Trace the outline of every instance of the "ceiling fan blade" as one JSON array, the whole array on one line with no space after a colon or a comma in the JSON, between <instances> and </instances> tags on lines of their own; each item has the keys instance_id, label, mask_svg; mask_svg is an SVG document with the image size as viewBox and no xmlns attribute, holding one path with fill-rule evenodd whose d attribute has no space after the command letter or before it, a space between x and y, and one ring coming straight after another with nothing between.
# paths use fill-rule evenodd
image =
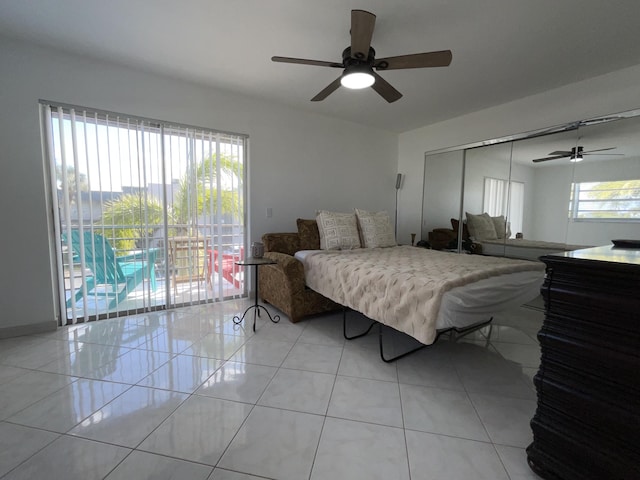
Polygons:
<instances>
[{"instance_id":1,"label":"ceiling fan blade","mask_svg":"<svg viewBox=\"0 0 640 480\"><path fill-rule=\"evenodd\" d=\"M297 64L309 65L330 67L337 68L344 68L343 64L339 63L315 60L304 59L276 56L274 56L270 59L274 62Z\"/></svg>"},{"instance_id":2,"label":"ceiling fan blade","mask_svg":"<svg viewBox=\"0 0 640 480\"><path fill-rule=\"evenodd\" d=\"M615 149L617 147L611 147L607 148L597 149L586 151L581 152L584 154L591 154L589 153L595 152L606 151Z\"/></svg>"},{"instance_id":3,"label":"ceiling fan blade","mask_svg":"<svg viewBox=\"0 0 640 480\"><path fill-rule=\"evenodd\" d=\"M597 153L583 152L582 155L599 156L624 156L624 154L604 153Z\"/></svg>"},{"instance_id":4,"label":"ceiling fan blade","mask_svg":"<svg viewBox=\"0 0 640 480\"><path fill-rule=\"evenodd\" d=\"M558 151L550 152L549 155L552 156L570 156L576 152L573 150L571 151Z\"/></svg>"},{"instance_id":5,"label":"ceiling fan blade","mask_svg":"<svg viewBox=\"0 0 640 480\"><path fill-rule=\"evenodd\" d=\"M323 100L340 87L341 83L341 77L339 77L326 87L314 97L310 101L321 101Z\"/></svg>"},{"instance_id":6,"label":"ceiling fan blade","mask_svg":"<svg viewBox=\"0 0 640 480\"><path fill-rule=\"evenodd\" d=\"M534 159L533 162L536 163L552 160L566 158L572 156L570 155L555 155L557 156L553 156L542 158Z\"/></svg>"},{"instance_id":7,"label":"ceiling fan blade","mask_svg":"<svg viewBox=\"0 0 640 480\"><path fill-rule=\"evenodd\" d=\"M442 67L450 65L452 58L452 52L449 50L438 51L389 57L378 59L374 62L374 67L378 70L407 69L414 68Z\"/></svg>"},{"instance_id":8,"label":"ceiling fan blade","mask_svg":"<svg viewBox=\"0 0 640 480\"><path fill-rule=\"evenodd\" d=\"M399 100L403 95L398 91L378 74L372 71L375 78L375 81L371 88L372 88L388 102L391 103Z\"/></svg>"},{"instance_id":9,"label":"ceiling fan blade","mask_svg":"<svg viewBox=\"0 0 640 480\"><path fill-rule=\"evenodd\" d=\"M351 10L351 57L358 59L363 60L368 58L370 46L374 29L376 17L374 14L363 10Z\"/></svg>"}]
</instances>

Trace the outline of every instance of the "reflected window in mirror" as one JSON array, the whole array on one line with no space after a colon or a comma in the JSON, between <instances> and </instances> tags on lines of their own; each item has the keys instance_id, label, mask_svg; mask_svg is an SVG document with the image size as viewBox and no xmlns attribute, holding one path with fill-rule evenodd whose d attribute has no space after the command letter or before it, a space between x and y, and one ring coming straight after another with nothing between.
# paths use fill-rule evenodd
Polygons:
<instances>
[{"instance_id":1,"label":"reflected window in mirror","mask_svg":"<svg viewBox=\"0 0 640 480\"><path fill-rule=\"evenodd\" d=\"M571 199L569 206L570 218L574 221L632 221L636 222L640 221L640 180L628 180L593 182L581 182L572 184Z\"/></svg>"}]
</instances>

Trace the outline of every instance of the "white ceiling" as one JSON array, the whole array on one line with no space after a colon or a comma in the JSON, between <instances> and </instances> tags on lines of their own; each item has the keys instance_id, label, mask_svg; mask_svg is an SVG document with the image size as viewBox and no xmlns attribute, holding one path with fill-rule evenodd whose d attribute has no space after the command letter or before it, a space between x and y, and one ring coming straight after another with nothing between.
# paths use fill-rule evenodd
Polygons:
<instances>
[{"instance_id":1,"label":"white ceiling","mask_svg":"<svg viewBox=\"0 0 640 480\"><path fill-rule=\"evenodd\" d=\"M392 131L402 132L640 63L639 33L640 1L636 0L361 0L350 3L339 0L4 0L0 1L0 34L87 56L110 61ZM341 73L339 69L272 63L270 57L276 55L340 62L342 50L349 44L350 9L364 9L378 15L372 42L378 58L446 49L454 52L451 67L380 72L405 97L390 105L372 90L350 91L340 88L321 103L308 101Z\"/></svg>"}]
</instances>

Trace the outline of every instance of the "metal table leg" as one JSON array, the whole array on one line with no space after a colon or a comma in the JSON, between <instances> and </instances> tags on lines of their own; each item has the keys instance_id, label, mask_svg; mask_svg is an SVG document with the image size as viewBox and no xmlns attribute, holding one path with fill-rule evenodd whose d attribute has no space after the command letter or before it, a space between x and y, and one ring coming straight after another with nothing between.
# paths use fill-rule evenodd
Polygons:
<instances>
[{"instance_id":1,"label":"metal table leg","mask_svg":"<svg viewBox=\"0 0 640 480\"><path fill-rule=\"evenodd\" d=\"M258 286L258 264L253 264L254 270L254 283L255 295L254 304L248 307L245 311L242 316L234 316L233 319L234 324L240 324L245 318L248 312L253 311L253 333L256 329L256 317L260 317L261 310L265 311L269 318L273 323L278 323L280 320L280 316L276 314L272 317L270 313L267 308L262 305L260 305L258 301L259 297Z\"/></svg>"}]
</instances>

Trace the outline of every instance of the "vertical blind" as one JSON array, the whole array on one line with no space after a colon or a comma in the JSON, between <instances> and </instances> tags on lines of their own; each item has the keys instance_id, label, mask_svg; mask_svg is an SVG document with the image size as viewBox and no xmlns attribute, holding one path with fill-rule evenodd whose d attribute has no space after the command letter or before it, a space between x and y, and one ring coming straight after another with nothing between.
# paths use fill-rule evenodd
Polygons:
<instances>
[{"instance_id":1,"label":"vertical blind","mask_svg":"<svg viewBox=\"0 0 640 480\"><path fill-rule=\"evenodd\" d=\"M227 298L244 293L242 273L235 264L245 252L245 200L246 136L43 102L44 136L49 161L58 269L58 295L65 315L62 324Z\"/></svg>"}]
</instances>

